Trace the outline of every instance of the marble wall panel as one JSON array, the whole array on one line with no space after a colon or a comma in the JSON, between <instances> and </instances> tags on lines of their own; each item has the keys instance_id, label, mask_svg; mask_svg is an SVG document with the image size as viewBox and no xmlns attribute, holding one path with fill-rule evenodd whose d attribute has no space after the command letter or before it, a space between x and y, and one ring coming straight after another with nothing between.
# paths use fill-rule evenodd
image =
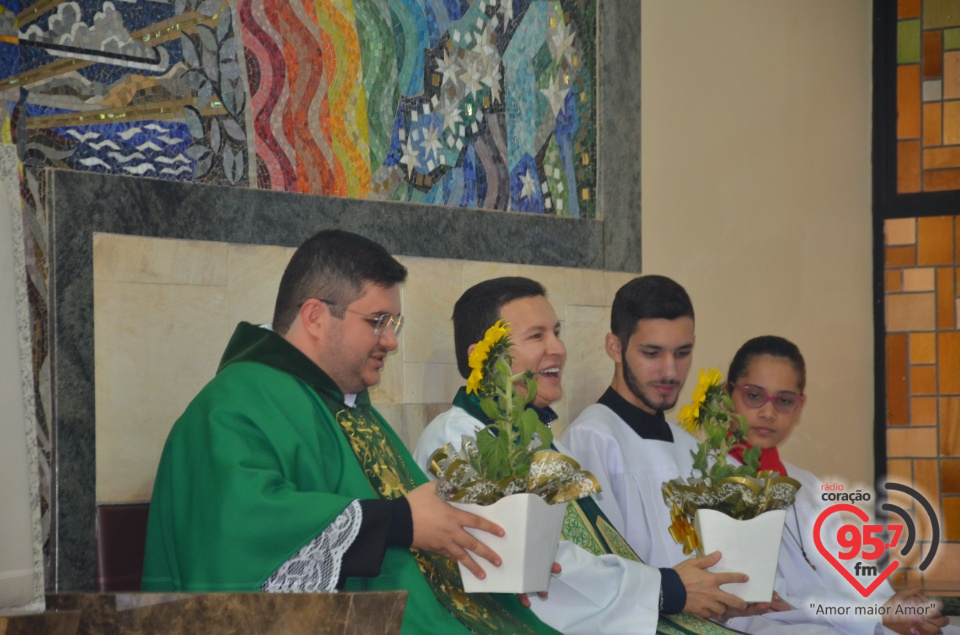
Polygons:
<instances>
[{"instance_id":1,"label":"marble wall panel","mask_svg":"<svg viewBox=\"0 0 960 635\"><path fill-rule=\"evenodd\" d=\"M389 354L385 365L381 371L381 380L379 384L371 389L370 393L372 401L377 404L402 404L404 399L404 374L402 362L402 351L398 350ZM401 336L401 343L406 336L405 332Z\"/></svg>"},{"instance_id":2,"label":"marble wall panel","mask_svg":"<svg viewBox=\"0 0 960 635\"><path fill-rule=\"evenodd\" d=\"M567 266L575 278L579 267L598 267L605 261L602 222L467 210L449 210L425 205L395 204L389 213L362 201L205 186L53 170L46 173L46 210L50 225L46 254L50 272L49 328L51 333L50 378L53 398L49 410L56 432L51 536L59 589L93 589L95 562L96 445L95 340L110 341L94 335L94 238L96 234L124 234L156 239L203 240L232 245L253 245L273 248L263 256L250 256L243 246L202 251L201 265L186 265L195 246L181 244L173 255L159 256L132 243L115 249L127 251L131 263L108 265L120 255L106 257L107 282L158 286L181 285L223 289L224 317L213 318L208 306L169 318L192 322L220 320L224 335L204 341L219 342L203 366L212 370L237 317L268 321L273 304L269 271L279 271L291 248L323 227L336 227L369 235L398 255L450 261L436 270L464 265L459 287L491 276L517 273L519 265ZM457 380L452 357L449 362L411 362L408 369L399 358L390 360L399 375L385 385L385 396L400 404L403 395L414 395L420 404L448 401ZM602 271L587 287L600 300ZM426 283L456 290L446 275ZM420 352L420 357L439 358L447 345L442 340L438 351ZM141 497L148 488L143 482L125 496ZM407 386L405 375L421 377L417 385ZM108 330L112 335L123 326L115 323ZM158 272L165 272L164 283L158 282ZM489 260L508 264L490 266Z\"/></svg>"},{"instance_id":3,"label":"marble wall panel","mask_svg":"<svg viewBox=\"0 0 960 635\"><path fill-rule=\"evenodd\" d=\"M98 502L129 502L149 499L156 465L169 428L202 385L212 377L224 347L238 319L269 321L281 273L292 252L288 248L98 234L94 243L94 342L96 366L96 498ZM558 434L587 404L594 402L610 382L613 367L603 348L613 292L634 274L411 257L399 257L410 272L402 291L403 313L407 318L399 349L389 356L380 384L371 391L372 400L411 450L425 425L446 408L462 381L455 364L451 315L454 302L464 290L488 275L512 274L530 277L559 290L549 296L562 321L562 336L569 351L564 376L565 396L555 407L560 418L556 425Z\"/></svg>"},{"instance_id":4,"label":"marble wall panel","mask_svg":"<svg viewBox=\"0 0 960 635\"><path fill-rule=\"evenodd\" d=\"M229 244L221 243L184 240L168 241L129 236L121 238L105 236L96 232L93 238L95 265L94 280L140 283L199 285L224 285L227 280Z\"/></svg>"},{"instance_id":5,"label":"marble wall panel","mask_svg":"<svg viewBox=\"0 0 960 635\"><path fill-rule=\"evenodd\" d=\"M403 405L399 403L376 403L376 408L383 418L388 421L404 442L409 450L412 446L406 441L410 435L403 423ZM414 442L415 444L416 435L414 435Z\"/></svg>"},{"instance_id":6,"label":"marble wall panel","mask_svg":"<svg viewBox=\"0 0 960 635\"><path fill-rule=\"evenodd\" d=\"M155 471L167 433L199 387L213 377L230 332L228 325L228 294L226 285L140 284L95 280L95 368L97 423L97 501L149 501L153 479L149 472Z\"/></svg>"},{"instance_id":7,"label":"marble wall panel","mask_svg":"<svg viewBox=\"0 0 960 635\"><path fill-rule=\"evenodd\" d=\"M611 271L603 271L604 283L604 294L600 306L610 305L618 290L637 275L629 272Z\"/></svg>"},{"instance_id":8,"label":"marble wall panel","mask_svg":"<svg viewBox=\"0 0 960 635\"><path fill-rule=\"evenodd\" d=\"M0 566L0 610L37 611L43 608L44 575L42 549L37 432L30 366L30 339L24 259L23 231L15 153L9 146L0 146L0 270L11 274L0 277L0 377L0 412L4 413L0 427ZM0 622L0 632L4 632L4 625Z\"/></svg>"},{"instance_id":9,"label":"marble wall panel","mask_svg":"<svg viewBox=\"0 0 960 635\"><path fill-rule=\"evenodd\" d=\"M404 380L404 403L432 403L450 400L457 390L464 382L459 373L455 363L440 364L417 362L409 363L403 362Z\"/></svg>"},{"instance_id":10,"label":"marble wall panel","mask_svg":"<svg viewBox=\"0 0 960 635\"><path fill-rule=\"evenodd\" d=\"M412 452L423 430L433 417L449 408L449 397L433 404L421 403L410 403L400 406L400 415L395 429L407 447Z\"/></svg>"},{"instance_id":11,"label":"marble wall panel","mask_svg":"<svg viewBox=\"0 0 960 635\"><path fill-rule=\"evenodd\" d=\"M286 266L294 252L294 248L266 246L237 245L228 245L226 261L229 273L226 282L228 298L228 315L227 324L232 325L245 321L256 324L271 323L278 282Z\"/></svg>"},{"instance_id":12,"label":"marble wall panel","mask_svg":"<svg viewBox=\"0 0 960 635\"><path fill-rule=\"evenodd\" d=\"M523 275L537 281L544 286L547 293L547 297L550 301L563 328L567 319L567 308L572 302L582 298L582 286L580 282L582 272L563 268L543 267L533 266L524 268Z\"/></svg>"},{"instance_id":13,"label":"marble wall panel","mask_svg":"<svg viewBox=\"0 0 960 635\"><path fill-rule=\"evenodd\" d=\"M307 593L192 593L170 594L135 593L54 593L47 596L47 603L53 614L79 617L79 625L74 621L74 631L48 629L41 632L51 635L73 632L82 633L136 633L140 635L190 635L200 632L270 635L339 635L392 633L399 632L406 599L406 591L387 592L311 594ZM2 631L10 635L40 632L21 629Z\"/></svg>"},{"instance_id":14,"label":"marble wall panel","mask_svg":"<svg viewBox=\"0 0 960 635\"><path fill-rule=\"evenodd\" d=\"M480 282L493 278L519 275L517 266L509 263L468 261L463 263L462 270L462 287L466 289Z\"/></svg>"},{"instance_id":15,"label":"marble wall panel","mask_svg":"<svg viewBox=\"0 0 960 635\"><path fill-rule=\"evenodd\" d=\"M452 314L453 302L461 292L462 285L461 276L465 263L458 261L445 261L421 258L401 258L408 271L408 278L402 289L402 310L406 318L401 344L404 362L451 363L454 358Z\"/></svg>"},{"instance_id":16,"label":"marble wall panel","mask_svg":"<svg viewBox=\"0 0 960 635\"><path fill-rule=\"evenodd\" d=\"M573 421L585 407L595 402L609 385L612 379L614 368L612 360L607 356L604 346L604 338L609 329L610 312L609 303L606 307L595 306L569 305L567 311L567 320L564 326L564 338L568 351L568 358L563 380L565 391L564 404L567 409L567 415L559 421L561 429Z\"/></svg>"},{"instance_id":17,"label":"marble wall panel","mask_svg":"<svg viewBox=\"0 0 960 635\"><path fill-rule=\"evenodd\" d=\"M613 295L608 292L604 272L596 269L583 269L571 277L571 286L573 290L573 303L583 306L602 306L611 302Z\"/></svg>"}]
</instances>

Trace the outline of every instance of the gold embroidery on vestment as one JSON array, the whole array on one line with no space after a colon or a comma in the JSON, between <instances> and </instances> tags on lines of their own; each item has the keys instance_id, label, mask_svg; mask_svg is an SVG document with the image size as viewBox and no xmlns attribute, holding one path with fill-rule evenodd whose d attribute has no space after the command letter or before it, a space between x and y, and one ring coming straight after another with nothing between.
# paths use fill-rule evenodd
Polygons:
<instances>
[{"instance_id":1,"label":"gold embroidery on vestment","mask_svg":"<svg viewBox=\"0 0 960 635\"><path fill-rule=\"evenodd\" d=\"M488 594L467 594L464 590L458 567L454 562L440 555L415 549L410 550L439 602L459 621L474 633L514 633L535 635L535 631ZM367 405L351 409L343 409L336 413L336 419L369 481L382 499L394 499L405 495L416 487L416 482L400 456L391 438L386 435L380 421Z\"/></svg>"}]
</instances>

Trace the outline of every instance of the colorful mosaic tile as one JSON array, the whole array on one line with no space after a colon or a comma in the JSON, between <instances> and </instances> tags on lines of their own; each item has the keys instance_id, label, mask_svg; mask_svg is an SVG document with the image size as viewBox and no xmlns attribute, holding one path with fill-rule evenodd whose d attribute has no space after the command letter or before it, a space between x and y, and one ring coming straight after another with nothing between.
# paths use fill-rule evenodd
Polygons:
<instances>
[{"instance_id":1,"label":"colorful mosaic tile","mask_svg":"<svg viewBox=\"0 0 960 635\"><path fill-rule=\"evenodd\" d=\"M886 255L884 268L886 319L886 383L887 471L891 478L914 482L932 501L943 524L945 545L960 544L960 505L956 504L960 488L960 445L960 324L956 318L960 295L957 280L960 269L960 254L957 243L960 239L960 216L930 216L886 220L883 227ZM908 572L916 584L941 584L944 573L921 572L914 568Z\"/></svg>"},{"instance_id":2,"label":"colorful mosaic tile","mask_svg":"<svg viewBox=\"0 0 960 635\"><path fill-rule=\"evenodd\" d=\"M910 194L960 191L960 76L960 29L957 24L960 13L960 3L955 0L898 0L896 32L896 134L897 194ZM922 141L923 153L919 151L918 141Z\"/></svg>"},{"instance_id":3,"label":"colorful mosaic tile","mask_svg":"<svg viewBox=\"0 0 960 635\"><path fill-rule=\"evenodd\" d=\"M171 0L114 2L110 0L0 0L0 108L3 142L15 144L23 166L22 193L32 315L37 403L49 403L46 340L46 243L40 170L47 167L354 198L412 202L590 218L596 217L596 110L597 0L408 0L400 5L377 0L290 3L273 0ZM37 416L46 478L45 504L49 497L50 436L43 406Z\"/></svg>"},{"instance_id":4,"label":"colorful mosaic tile","mask_svg":"<svg viewBox=\"0 0 960 635\"><path fill-rule=\"evenodd\" d=\"M24 9L7 0L0 10L0 75L11 114L12 132L25 164L321 194L588 217L595 217L594 197L569 196L595 187L595 112L596 2L481 0L473 2L407 2L401 12L375 0L347 4L309 3L294 10L274 0L182 0L173 2L43 1Z\"/></svg>"}]
</instances>

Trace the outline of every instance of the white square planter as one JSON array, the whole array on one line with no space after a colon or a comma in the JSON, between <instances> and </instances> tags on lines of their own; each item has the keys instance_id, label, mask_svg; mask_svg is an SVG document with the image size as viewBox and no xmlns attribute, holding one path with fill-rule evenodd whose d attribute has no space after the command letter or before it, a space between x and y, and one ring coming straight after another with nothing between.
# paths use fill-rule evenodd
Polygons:
<instances>
[{"instance_id":1,"label":"white square planter","mask_svg":"<svg viewBox=\"0 0 960 635\"><path fill-rule=\"evenodd\" d=\"M694 527L703 545L705 555L720 550L723 555L718 564L710 568L713 573L732 572L743 573L749 576L749 582L723 585L722 589L749 602L771 602L786 511L782 510L768 511L750 520L742 521L713 510L697 510L694 520Z\"/></svg>"},{"instance_id":2,"label":"white square planter","mask_svg":"<svg viewBox=\"0 0 960 635\"><path fill-rule=\"evenodd\" d=\"M530 593L548 591L551 570L558 547L563 521L567 504L550 505L537 495L525 493L507 496L492 505L484 506L473 504L452 503L455 507L475 514L498 524L504 529L505 535L501 537L469 528L465 528L501 557L501 567L496 567L481 558L474 556L487 575L483 580L477 578L460 563L459 567L466 592L517 593Z\"/></svg>"}]
</instances>

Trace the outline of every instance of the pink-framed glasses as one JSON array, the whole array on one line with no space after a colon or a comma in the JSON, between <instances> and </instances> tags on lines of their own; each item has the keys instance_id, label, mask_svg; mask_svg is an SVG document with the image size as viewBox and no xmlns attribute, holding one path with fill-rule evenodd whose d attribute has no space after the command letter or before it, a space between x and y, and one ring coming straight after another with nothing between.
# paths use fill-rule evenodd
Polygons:
<instances>
[{"instance_id":1,"label":"pink-framed glasses","mask_svg":"<svg viewBox=\"0 0 960 635\"><path fill-rule=\"evenodd\" d=\"M749 385L732 384L739 390L742 400L748 407L755 408L759 408L769 401L773 403L774 408L779 412L786 414L790 414L796 411L805 400L805 396L791 392L781 392L771 395L763 388L755 385Z\"/></svg>"}]
</instances>

